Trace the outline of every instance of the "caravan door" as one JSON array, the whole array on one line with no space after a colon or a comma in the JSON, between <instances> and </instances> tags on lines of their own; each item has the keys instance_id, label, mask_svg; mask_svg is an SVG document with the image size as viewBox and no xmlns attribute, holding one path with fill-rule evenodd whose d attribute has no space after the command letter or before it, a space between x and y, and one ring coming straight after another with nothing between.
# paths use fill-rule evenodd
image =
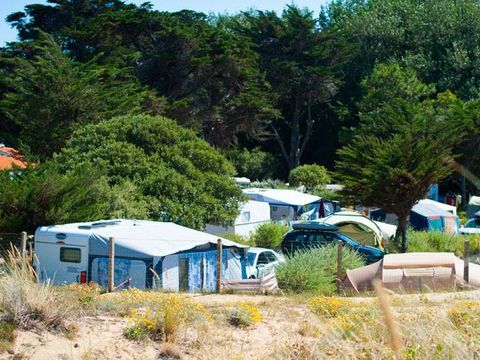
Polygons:
<instances>
[{"instance_id":1,"label":"caravan door","mask_svg":"<svg viewBox=\"0 0 480 360\"><path fill-rule=\"evenodd\" d=\"M86 282L87 278L88 252L88 247L80 241L75 241L75 239L65 239L64 241L48 242L36 241L35 246L35 252L39 262L37 270L42 282L51 281L55 284L76 283Z\"/></svg>"}]
</instances>

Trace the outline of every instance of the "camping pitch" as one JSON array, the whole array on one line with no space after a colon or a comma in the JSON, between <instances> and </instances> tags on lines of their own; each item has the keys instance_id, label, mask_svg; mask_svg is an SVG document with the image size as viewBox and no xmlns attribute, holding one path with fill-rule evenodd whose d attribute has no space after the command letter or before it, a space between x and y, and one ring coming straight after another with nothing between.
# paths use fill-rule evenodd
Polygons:
<instances>
[{"instance_id":1,"label":"camping pitch","mask_svg":"<svg viewBox=\"0 0 480 360\"><path fill-rule=\"evenodd\" d=\"M106 287L109 268L109 238L114 237L115 269L115 284L123 284L141 289L155 287L175 291L214 291L216 282L217 236L190 229L173 223L163 222L124 220L110 220L93 222L39 227L35 234L35 251L38 259L35 263L40 283L49 281L58 284L93 281ZM245 246L222 238L223 249L222 256L222 279L241 279L246 277Z\"/></svg>"}]
</instances>

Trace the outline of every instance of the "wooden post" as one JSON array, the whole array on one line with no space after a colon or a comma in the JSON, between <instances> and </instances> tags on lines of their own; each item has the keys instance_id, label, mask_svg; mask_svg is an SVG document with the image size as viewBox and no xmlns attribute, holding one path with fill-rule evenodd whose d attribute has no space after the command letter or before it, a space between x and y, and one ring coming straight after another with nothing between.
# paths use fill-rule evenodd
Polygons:
<instances>
[{"instance_id":1,"label":"wooden post","mask_svg":"<svg viewBox=\"0 0 480 360\"><path fill-rule=\"evenodd\" d=\"M217 272L216 281L216 292L219 293L221 292L221 288L222 268L222 240L218 238L217 243L217 249L216 270L216 274Z\"/></svg>"},{"instance_id":2,"label":"wooden post","mask_svg":"<svg viewBox=\"0 0 480 360\"><path fill-rule=\"evenodd\" d=\"M110 236L109 241L109 267L108 288L108 292L112 292L114 288L114 261L115 257L114 244L114 238Z\"/></svg>"},{"instance_id":3,"label":"wooden post","mask_svg":"<svg viewBox=\"0 0 480 360\"><path fill-rule=\"evenodd\" d=\"M342 264L343 256L342 252L343 248L343 242L342 240L338 240L337 251L338 249L337 258L337 293L341 294L342 290L342 278L341 280L342 274Z\"/></svg>"},{"instance_id":4,"label":"wooden post","mask_svg":"<svg viewBox=\"0 0 480 360\"><path fill-rule=\"evenodd\" d=\"M21 231L21 253L22 257L26 257L26 256L27 250L26 252L27 246L27 234L24 230L22 233Z\"/></svg>"},{"instance_id":5,"label":"wooden post","mask_svg":"<svg viewBox=\"0 0 480 360\"><path fill-rule=\"evenodd\" d=\"M467 239L465 239L464 244L464 280L467 285L469 282L469 240Z\"/></svg>"}]
</instances>

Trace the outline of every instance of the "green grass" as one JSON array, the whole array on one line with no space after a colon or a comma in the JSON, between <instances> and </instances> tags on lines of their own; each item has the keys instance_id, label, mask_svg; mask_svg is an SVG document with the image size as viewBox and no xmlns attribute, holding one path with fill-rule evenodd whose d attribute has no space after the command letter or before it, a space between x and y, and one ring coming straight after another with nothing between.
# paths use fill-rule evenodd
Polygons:
<instances>
[{"instance_id":1,"label":"green grass","mask_svg":"<svg viewBox=\"0 0 480 360\"><path fill-rule=\"evenodd\" d=\"M408 252L453 252L459 256L463 256L464 243L467 238L470 243L470 254L480 254L480 236L473 235L467 237L460 235L452 235L436 231L417 231L409 229L407 236L408 244ZM391 253L395 253L400 252L400 242L394 241L390 243L388 251Z\"/></svg>"}]
</instances>

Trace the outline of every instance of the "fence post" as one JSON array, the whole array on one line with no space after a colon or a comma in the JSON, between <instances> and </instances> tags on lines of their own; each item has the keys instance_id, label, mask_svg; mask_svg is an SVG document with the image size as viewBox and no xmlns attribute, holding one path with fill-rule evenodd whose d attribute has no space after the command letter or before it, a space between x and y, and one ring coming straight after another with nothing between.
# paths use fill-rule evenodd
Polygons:
<instances>
[{"instance_id":1,"label":"fence post","mask_svg":"<svg viewBox=\"0 0 480 360\"><path fill-rule=\"evenodd\" d=\"M467 239L465 239L464 244L464 280L466 283L467 285L469 282L469 240Z\"/></svg>"},{"instance_id":2,"label":"fence post","mask_svg":"<svg viewBox=\"0 0 480 360\"><path fill-rule=\"evenodd\" d=\"M114 238L110 236L109 241L109 267L108 288L108 292L112 292L114 288L114 261L115 257L114 246Z\"/></svg>"},{"instance_id":3,"label":"fence post","mask_svg":"<svg viewBox=\"0 0 480 360\"><path fill-rule=\"evenodd\" d=\"M217 243L217 249L216 270L216 274L217 272L216 281L216 292L219 293L221 292L221 288L222 268L222 240L218 238Z\"/></svg>"},{"instance_id":4,"label":"fence post","mask_svg":"<svg viewBox=\"0 0 480 360\"><path fill-rule=\"evenodd\" d=\"M21 253L22 257L26 257L27 241L27 233L24 231L22 231L21 234Z\"/></svg>"},{"instance_id":5,"label":"fence post","mask_svg":"<svg viewBox=\"0 0 480 360\"><path fill-rule=\"evenodd\" d=\"M343 242L342 240L338 240L337 247L338 252L337 255L337 293L341 294L342 290L342 278L341 280L342 272L342 267L343 253L342 255L343 247Z\"/></svg>"}]
</instances>

